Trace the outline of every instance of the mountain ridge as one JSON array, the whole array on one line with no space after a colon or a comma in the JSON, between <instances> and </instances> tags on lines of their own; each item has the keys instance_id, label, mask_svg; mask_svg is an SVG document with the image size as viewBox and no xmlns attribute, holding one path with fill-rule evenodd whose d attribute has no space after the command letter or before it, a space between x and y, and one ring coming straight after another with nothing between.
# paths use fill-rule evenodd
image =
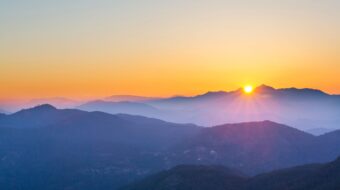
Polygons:
<instances>
[{"instance_id":1,"label":"mountain ridge","mask_svg":"<svg viewBox=\"0 0 340 190\"><path fill-rule=\"evenodd\" d=\"M0 155L3 159L0 163L0 186L12 190L9 186L17 184L28 189L36 189L54 186L62 189L72 186L75 190L100 189L113 189L139 178L178 165L222 165L235 169L252 176L264 172L304 164L330 161L340 155L338 132L329 133L325 136L314 136L288 126L269 121L251 122L235 124L229 124L208 128L201 127L190 124L178 124L141 116L136 116L124 114L110 114L96 111L91 112L69 109L58 109L49 105L43 105L0 117ZM32 179L38 180L34 185L23 179ZM70 178L67 182L57 181L66 177ZM30 171L29 177L25 171ZM13 171L13 175L7 174Z\"/></svg>"}]
</instances>

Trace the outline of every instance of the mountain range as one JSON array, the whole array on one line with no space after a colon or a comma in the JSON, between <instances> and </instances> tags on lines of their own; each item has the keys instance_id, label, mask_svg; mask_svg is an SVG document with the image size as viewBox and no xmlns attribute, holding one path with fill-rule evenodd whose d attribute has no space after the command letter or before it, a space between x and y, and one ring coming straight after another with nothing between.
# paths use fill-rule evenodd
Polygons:
<instances>
[{"instance_id":1,"label":"mountain range","mask_svg":"<svg viewBox=\"0 0 340 190\"><path fill-rule=\"evenodd\" d=\"M138 98L138 101L126 99L120 104L114 103L107 101L98 101L86 103L76 108L88 111L101 111L109 113L117 113L136 114L148 117L156 118L171 122L180 123L193 123L197 125L208 127L225 123L235 123L252 121L269 120L287 124L304 131L317 135L326 133L333 130L340 129L338 124L340 121L340 95L331 95L315 89L301 89L293 88L277 89L264 85L255 88L253 94L245 94L242 89L228 92L223 91L213 92L209 92L201 95L189 97L180 96L169 98L148 99Z\"/></svg>"},{"instance_id":2,"label":"mountain range","mask_svg":"<svg viewBox=\"0 0 340 190\"><path fill-rule=\"evenodd\" d=\"M58 109L50 105L42 105L33 108L27 109L8 115L0 115L0 187L10 190L23 189L112 189L116 189L131 182L162 170L185 164L206 165L220 165L232 168L241 172L248 176L283 168L306 164L321 162L328 162L340 155L340 134L338 130L318 137L291 127L269 121L252 122L233 124L227 124L206 128L191 124L178 124L145 117L122 114L110 114L96 111L92 112L70 109Z\"/></svg>"},{"instance_id":3,"label":"mountain range","mask_svg":"<svg viewBox=\"0 0 340 190\"><path fill-rule=\"evenodd\" d=\"M296 128L315 135L320 135L340 128L338 124L340 121L339 117L340 113L340 95L334 95L326 93L316 89L310 89L286 88L278 89L265 85L261 85L254 89L253 93L249 94L245 94L242 88L228 92L224 91L208 92L200 95L187 97L183 96L179 96L167 98L155 97L148 97L128 95L115 95L108 97L104 97L96 100L80 101L64 98L47 98L28 100L30 101L16 100L0 101L0 107L7 111L12 113L24 108L28 108L43 104L49 104L62 109L69 108L80 109L86 111L100 111L113 114L121 113L125 114L136 115L160 119L165 121L177 123L192 123L198 125L207 127L229 123L234 123L254 121L269 120L287 124Z\"/></svg>"},{"instance_id":4,"label":"mountain range","mask_svg":"<svg viewBox=\"0 0 340 190\"><path fill-rule=\"evenodd\" d=\"M127 101L114 102L110 101L97 100L95 101L91 101L77 107L78 109L86 111L100 111L113 114L124 113L126 113L134 115L142 115L146 116L159 115L163 114L164 115L168 113L162 113L162 110L160 110L154 107L144 103Z\"/></svg>"}]
</instances>

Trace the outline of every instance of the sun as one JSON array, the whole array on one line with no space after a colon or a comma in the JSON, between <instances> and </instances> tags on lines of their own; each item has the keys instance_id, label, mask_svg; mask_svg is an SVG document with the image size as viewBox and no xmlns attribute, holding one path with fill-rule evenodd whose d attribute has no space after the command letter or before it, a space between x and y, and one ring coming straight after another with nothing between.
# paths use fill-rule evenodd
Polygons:
<instances>
[{"instance_id":1,"label":"sun","mask_svg":"<svg viewBox=\"0 0 340 190\"><path fill-rule=\"evenodd\" d=\"M243 87L243 91L247 94L248 94L252 93L254 89L253 86L249 85L247 85Z\"/></svg>"}]
</instances>

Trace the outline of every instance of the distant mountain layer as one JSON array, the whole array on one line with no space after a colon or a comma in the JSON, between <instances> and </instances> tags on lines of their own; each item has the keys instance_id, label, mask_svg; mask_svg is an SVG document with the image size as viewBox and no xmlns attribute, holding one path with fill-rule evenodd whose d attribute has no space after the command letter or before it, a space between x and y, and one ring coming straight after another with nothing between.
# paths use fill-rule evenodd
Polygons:
<instances>
[{"instance_id":1,"label":"distant mountain layer","mask_svg":"<svg viewBox=\"0 0 340 190\"><path fill-rule=\"evenodd\" d=\"M127 101L140 102L154 100L158 99L160 98L152 97L137 96L129 95L115 95L108 97L104 98L105 101L111 101L116 102Z\"/></svg>"},{"instance_id":2,"label":"distant mountain layer","mask_svg":"<svg viewBox=\"0 0 340 190\"><path fill-rule=\"evenodd\" d=\"M327 131L322 129L340 129L339 122L340 124L340 96L327 94L319 90L313 89L300 89L294 88L276 89L266 85L262 85L254 89L254 92L250 94L245 94L242 89L228 92L221 91L211 92L196 96L188 97L179 96L170 98L149 98L129 96L125 96L105 99L105 101L97 102L90 102L76 108L88 111L101 111L109 113L117 113L136 114L148 117L152 117L171 122L180 123L194 123L194 124L208 127L225 123L235 123L252 121L269 120L287 124L304 131L310 132L313 134L322 134ZM123 101L124 103L117 104L117 101ZM123 105L128 103L124 102L129 100L129 105ZM312 129L321 129L316 131ZM112 103L113 100L116 104Z\"/></svg>"},{"instance_id":3,"label":"distant mountain layer","mask_svg":"<svg viewBox=\"0 0 340 190\"><path fill-rule=\"evenodd\" d=\"M202 190L260 190L308 190L336 190L340 189L340 158L335 161L327 164L322 164L306 165L288 169L273 172L250 178L238 175L223 167L211 166L179 166L172 169L155 174L129 186L121 189L124 190L185 190L189 189Z\"/></svg>"},{"instance_id":4,"label":"distant mountain layer","mask_svg":"<svg viewBox=\"0 0 340 190\"><path fill-rule=\"evenodd\" d=\"M179 124L166 122L161 120L124 114L118 114L114 115L101 112L90 112L72 109L57 109L50 105L42 105L34 108L24 110L8 115L0 115L0 187L7 190L26 189L71 189L76 190L105 189L116 189L133 181L165 169L180 165L221 165L236 169L248 175L253 175L278 169L310 163L331 161L340 155L340 131L331 132L321 136L314 136L291 127L269 121L227 124L209 128L205 128L189 124Z\"/></svg>"},{"instance_id":5,"label":"distant mountain layer","mask_svg":"<svg viewBox=\"0 0 340 190\"><path fill-rule=\"evenodd\" d=\"M226 123L234 123L258 120L270 120L275 121L293 126L301 130L307 131L316 128L328 128L339 129L340 117L340 96L327 94L319 90L311 89L299 89L295 88L277 89L264 85L256 88L252 94L245 94L242 89L229 92L210 92L202 95L191 97L175 97L173 98L149 101L147 103L161 110L173 110L176 115L169 115L160 119L169 121L182 123L191 122L199 125L210 126Z\"/></svg>"},{"instance_id":6,"label":"distant mountain layer","mask_svg":"<svg viewBox=\"0 0 340 190\"><path fill-rule=\"evenodd\" d=\"M122 102L114 102L98 100L96 101L92 101L79 106L79 107L76 108L87 111L100 111L113 114L122 113L126 113L136 115L142 115L147 116L155 114L160 114L161 111L147 104L135 102L130 102L126 101Z\"/></svg>"},{"instance_id":7,"label":"distant mountain layer","mask_svg":"<svg viewBox=\"0 0 340 190\"><path fill-rule=\"evenodd\" d=\"M0 107L7 111L12 113L20 110L29 108L41 105L48 104L52 105L58 108L64 109L65 108L70 108L78 106L83 103L80 101L74 100L66 98L60 97L57 97L53 98L43 98L27 100L17 99L4 100L0 100Z\"/></svg>"}]
</instances>

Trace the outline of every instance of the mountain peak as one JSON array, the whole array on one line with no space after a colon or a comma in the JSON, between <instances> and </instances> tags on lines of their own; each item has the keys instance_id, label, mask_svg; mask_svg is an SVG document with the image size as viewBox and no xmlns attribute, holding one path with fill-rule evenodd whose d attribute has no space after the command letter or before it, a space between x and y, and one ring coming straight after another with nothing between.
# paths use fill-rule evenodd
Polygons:
<instances>
[{"instance_id":1,"label":"mountain peak","mask_svg":"<svg viewBox=\"0 0 340 190\"><path fill-rule=\"evenodd\" d=\"M254 89L258 92L272 92L276 90L276 89L270 86L263 84L261 85L255 88L257 89Z\"/></svg>"},{"instance_id":2,"label":"mountain peak","mask_svg":"<svg viewBox=\"0 0 340 190\"><path fill-rule=\"evenodd\" d=\"M327 95L326 93L320 90L316 89L306 88L301 88L303 89L293 87L291 88L286 88L280 89L278 90L290 93L297 93L307 95Z\"/></svg>"},{"instance_id":3,"label":"mountain peak","mask_svg":"<svg viewBox=\"0 0 340 190\"><path fill-rule=\"evenodd\" d=\"M49 104L42 104L37 106L36 106L32 108L31 109L31 110L44 111L57 110L57 108Z\"/></svg>"}]
</instances>

